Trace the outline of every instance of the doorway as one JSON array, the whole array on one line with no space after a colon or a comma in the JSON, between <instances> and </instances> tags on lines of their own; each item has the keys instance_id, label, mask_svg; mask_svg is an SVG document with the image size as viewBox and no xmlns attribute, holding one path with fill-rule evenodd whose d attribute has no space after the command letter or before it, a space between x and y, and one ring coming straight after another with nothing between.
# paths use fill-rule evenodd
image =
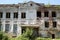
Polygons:
<instances>
[{"instance_id":1,"label":"doorway","mask_svg":"<svg viewBox=\"0 0 60 40\"><path fill-rule=\"evenodd\" d=\"M55 34L52 34L52 39L55 39Z\"/></svg>"},{"instance_id":2,"label":"doorway","mask_svg":"<svg viewBox=\"0 0 60 40\"><path fill-rule=\"evenodd\" d=\"M32 36L37 36L35 37L39 36L39 28L33 28L33 31ZM21 30L22 34L27 31L26 30L27 27L22 27L22 32ZM33 27L28 27L30 28L31 28Z\"/></svg>"}]
</instances>

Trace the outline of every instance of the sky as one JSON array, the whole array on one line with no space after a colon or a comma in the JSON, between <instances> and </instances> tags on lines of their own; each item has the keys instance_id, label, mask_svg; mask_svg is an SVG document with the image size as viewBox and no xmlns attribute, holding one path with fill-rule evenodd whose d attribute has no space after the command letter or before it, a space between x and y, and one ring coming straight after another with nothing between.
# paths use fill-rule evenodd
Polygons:
<instances>
[{"instance_id":1,"label":"sky","mask_svg":"<svg viewBox=\"0 0 60 40\"><path fill-rule=\"evenodd\" d=\"M22 3L26 1L26 2L31 1L33 1L39 3L49 4L56 5L60 5L60 0L0 0L0 4L15 4Z\"/></svg>"}]
</instances>

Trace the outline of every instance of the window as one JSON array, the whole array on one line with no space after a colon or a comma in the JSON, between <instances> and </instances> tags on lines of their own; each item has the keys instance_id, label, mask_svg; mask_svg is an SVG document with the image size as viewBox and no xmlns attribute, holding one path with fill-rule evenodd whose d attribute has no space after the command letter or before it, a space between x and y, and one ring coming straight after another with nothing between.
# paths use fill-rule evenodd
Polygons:
<instances>
[{"instance_id":1,"label":"window","mask_svg":"<svg viewBox=\"0 0 60 40\"><path fill-rule=\"evenodd\" d=\"M49 16L48 13L50 12L46 11L44 13L44 17L48 17Z\"/></svg>"},{"instance_id":2,"label":"window","mask_svg":"<svg viewBox=\"0 0 60 40\"><path fill-rule=\"evenodd\" d=\"M10 18L10 12L7 12L6 14L6 18Z\"/></svg>"},{"instance_id":3,"label":"window","mask_svg":"<svg viewBox=\"0 0 60 40\"><path fill-rule=\"evenodd\" d=\"M3 17L3 13L1 11L0 13L0 18L2 18Z\"/></svg>"},{"instance_id":4,"label":"window","mask_svg":"<svg viewBox=\"0 0 60 40\"><path fill-rule=\"evenodd\" d=\"M26 27L22 27L22 32L21 30L22 33L26 32Z\"/></svg>"},{"instance_id":5,"label":"window","mask_svg":"<svg viewBox=\"0 0 60 40\"><path fill-rule=\"evenodd\" d=\"M2 28L2 24L0 24L0 32Z\"/></svg>"},{"instance_id":6,"label":"window","mask_svg":"<svg viewBox=\"0 0 60 40\"><path fill-rule=\"evenodd\" d=\"M24 12L21 13L21 18L26 18L26 13Z\"/></svg>"},{"instance_id":7,"label":"window","mask_svg":"<svg viewBox=\"0 0 60 40\"><path fill-rule=\"evenodd\" d=\"M13 33L17 35L17 24L14 24L13 27Z\"/></svg>"},{"instance_id":8,"label":"window","mask_svg":"<svg viewBox=\"0 0 60 40\"><path fill-rule=\"evenodd\" d=\"M57 22L53 22L53 27L56 27L57 26Z\"/></svg>"},{"instance_id":9,"label":"window","mask_svg":"<svg viewBox=\"0 0 60 40\"><path fill-rule=\"evenodd\" d=\"M5 27L5 32L8 33L10 29L10 24L6 24Z\"/></svg>"},{"instance_id":10,"label":"window","mask_svg":"<svg viewBox=\"0 0 60 40\"><path fill-rule=\"evenodd\" d=\"M18 12L14 12L14 18L18 18Z\"/></svg>"},{"instance_id":11,"label":"window","mask_svg":"<svg viewBox=\"0 0 60 40\"><path fill-rule=\"evenodd\" d=\"M41 11L37 12L37 17L41 17L41 12L39 12Z\"/></svg>"},{"instance_id":12,"label":"window","mask_svg":"<svg viewBox=\"0 0 60 40\"><path fill-rule=\"evenodd\" d=\"M52 11L52 17L56 17L56 12L54 11Z\"/></svg>"},{"instance_id":13,"label":"window","mask_svg":"<svg viewBox=\"0 0 60 40\"><path fill-rule=\"evenodd\" d=\"M32 6L32 4L29 5Z\"/></svg>"},{"instance_id":14,"label":"window","mask_svg":"<svg viewBox=\"0 0 60 40\"><path fill-rule=\"evenodd\" d=\"M45 27L48 28L49 26L49 22L45 22Z\"/></svg>"}]
</instances>

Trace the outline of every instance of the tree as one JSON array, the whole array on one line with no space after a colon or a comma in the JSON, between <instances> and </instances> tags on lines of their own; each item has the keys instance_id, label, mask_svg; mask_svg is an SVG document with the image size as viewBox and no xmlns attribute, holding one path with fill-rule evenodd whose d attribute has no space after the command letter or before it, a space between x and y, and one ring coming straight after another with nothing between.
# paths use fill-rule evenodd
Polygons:
<instances>
[{"instance_id":1,"label":"tree","mask_svg":"<svg viewBox=\"0 0 60 40\"><path fill-rule=\"evenodd\" d=\"M26 28L26 31L22 32L24 33L15 39L17 40L33 40L34 37L32 36L33 30L32 28Z\"/></svg>"}]
</instances>

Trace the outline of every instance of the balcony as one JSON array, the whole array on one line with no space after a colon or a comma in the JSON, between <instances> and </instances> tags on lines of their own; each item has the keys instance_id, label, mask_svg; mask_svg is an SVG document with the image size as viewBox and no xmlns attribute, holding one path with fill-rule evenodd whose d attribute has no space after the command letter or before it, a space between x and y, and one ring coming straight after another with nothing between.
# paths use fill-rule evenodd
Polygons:
<instances>
[{"instance_id":1,"label":"balcony","mask_svg":"<svg viewBox=\"0 0 60 40\"><path fill-rule=\"evenodd\" d=\"M38 26L42 23L41 22L40 20L30 19L21 19L21 25L24 26Z\"/></svg>"}]
</instances>

